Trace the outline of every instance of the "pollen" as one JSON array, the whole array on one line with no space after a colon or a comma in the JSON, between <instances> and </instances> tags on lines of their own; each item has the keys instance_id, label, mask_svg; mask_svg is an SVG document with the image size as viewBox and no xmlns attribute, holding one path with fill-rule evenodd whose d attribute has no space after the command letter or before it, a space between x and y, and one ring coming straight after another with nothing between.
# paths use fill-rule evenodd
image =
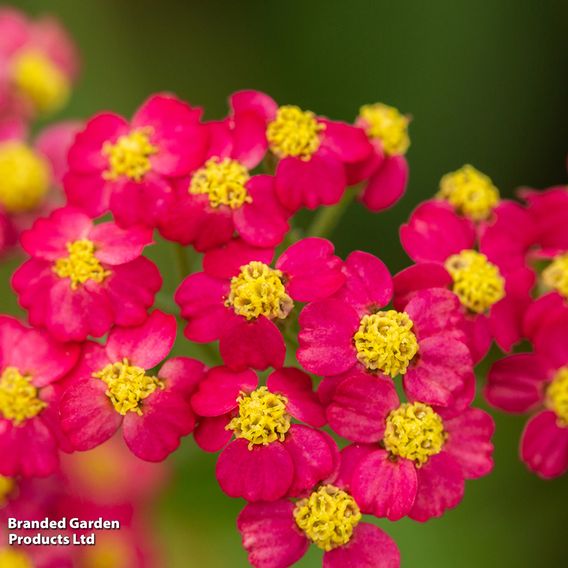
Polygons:
<instances>
[{"instance_id":1,"label":"pollen","mask_svg":"<svg viewBox=\"0 0 568 568\"><path fill-rule=\"evenodd\" d=\"M49 113L57 111L64 106L70 95L70 84L64 73L48 58L44 56L40 51L26 51L17 57L13 65L12 72L13 81L16 88L26 96L40 113Z\"/></svg>"},{"instance_id":2,"label":"pollen","mask_svg":"<svg viewBox=\"0 0 568 568\"><path fill-rule=\"evenodd\" d=\"M248 446L251 451L255 445L267 445L276 441L283 441L290 427L290 417L286 410L287 400L285 396L270 392L267 387L262 386L248 394L242 392L238 399L238 415L234 417L226 427L227 430L232 430L236 438L244 438L249 442Z\"/></svg>"},{"instance_id":3,"label":"pollen","mask_svg":"<svg viewBox=\"0 0 568 568\"><path fill-rule=\"evenodd\" d=\"M440 182L440 189L436 197L446 200L458 212L474 221L481 221L489 218L494 208L498 205L500 197L498 189L494 185L489 177L470 165L466 165L456 171L444 175Z\"/></svg>"},{"instance_id":4,"label":"pollen","mask_svg":"<svg viewBox=\"0 0 568 568\"><path fill-rule=\"evenodd\" d=\"M31 562L25 554L19 551L8 548L3 548L5 549L0 549L0 568L34 568Z\"/></svg>"},{"instance_id":5,"label":"pollen","mask_svg":"<svg viewBox=\"0 0 568 568\"><path fill-rule=\"evenodd\" d=\"M146 371L142 368L130 365L128 359L123 359L123 361L107 365L100 371L93 374L93 377L101 380L106 384L108 388L105 394L111 401L116 411L123 416L130 412L134 412L141 416L142 414L142 401L152 394L157 388L164 389L164 383L157 378L146 375Z\"/></svg>"},{"instance_id":6,"label":"pollen","mask_svg":"<svg viewBox=\"0 0 568 568\"><path fill-rule=\"evenodd\" d=\"M323 485L306 498L302 499L297 502L293 513L296 524L304 533L310 541L326 552L347 544L351 539L355 528L362 518L360 510L352 496L343 490L331 485Z\"/></svg>"},{"instance_id":7,"label":"pollen","mask_svg":"<svg viewBox=\"0 0 568 568\"><path fill-rule=\"evenodd\" d=\"M189 193L195 195L207 195L211 207L216 208L223 206L227 206L234 210L246 203L251 203L252 199L247 192L246 184L250 178L247 168L238 161L228 158L221 159L214 157L206 162L204 167L196 171L190 182Z\"/></svg>"},{"instance_id":8,"label":"pollen","mask_svg":"<svg viewBox=\"0 0 568 568\"><path fill-rule=\"evenodd\" d=\"M383 440L385 448L393 455L413 461L418 468L424 465L429 458L441 452L447 437L441 417L428 405L418 402L412 403L403 403L398 409L391 411L386 420L386 427Z\"/></svg>"},{"instance_id":9,"label":"pollen","mask_svg":"<svg viewBox=\"0 0 568 568\"><path fill-rule=\"evenodd\" d=\"M365 129L368 137L372 139L377 139L381 141L383 151L388 155L404 155L410 146L410 141L408 133L409 118L401 113L394 107L379 103L373 104L365 105L360 109L359 120L366 125Z\"/></svg>"},{"instance_id":10,"label":"pollen","mask_svg":"<svg viewBox=\"0 0 568 568\"><path fill-rule=\"evenodd\" d=\"M545 285L550 288L556 290L559 294L565 298L568 298L568 253L564 253L556 256L551 263L542 273L542 278Z\"/></svg>"},{"instance_id":11,"label":"pollen","mask_svg":"<svg viewBox=\"0 0 568 568\"><path fill-rule=\"evenodd\" d=\"M80 286L89 281L92 281L100 284L112 273L104 268L95 256L95 246L93 242L87 239L81 239L67 244L68 256L56 260L53 267L55 274L61 278L69 278L71 283L71 287L74 291Z\"/></svg>"},{"instance_id":12,"label":"pollen","mask_svg":"<svg viewBox=\"0 0 568 568\"><path fill-rule=\"evenodd\" d=\"M138 182L142 181L145 175L151 171L151 167L150 157L158 152L158 148L150 143L150 137L153 131L151 127L144 127L132 130L129 134L121 135L115 143L107 142L103 143L102 153L108 160L108 168L103 174L104 179L110 181L114 181L123 176L133 181Z\"/></svg>"},{"instance_id":13,"label":"pollen","mask_svg":"<svg viewBox=\"0 0 568 568\"><path fill-rule=\"evenodd\" d=\"M281 271L274 269L259 261L253 261L241 267L239 274L231 279L229 295L225 302L226 307L232 307L236 314L240 315L249 320L264 316L270 319L285 319L294 307L293 301L287 293Z\"/></svg>"},{"instance_id":14,"label":"pollen","mask_svg":"<svg viewBox=\"0 0 568 568\"><path fill-rule=\"evenodd\" d=\"M458 296L463 306L474 313L483 313L505 296L505 282L497 266L490 262L485 255L470 249L463 250L458 254L452 255L445 261L445 267L453 279L452 291Z\"/></svg>"},{"instance_id":15,"label":"pollen","mask_svg":"<svg viewBox=\"0 0 568 568\"><path fill-rule=\"evenodd\" d=\"M14 491L15 487L15 483L13 479L0 475L0 507L2 507L6 502L10 494ZM0 567L1 568L1 563Z\"/></svg>"},{"instance_id":16,"label":"pollen","mask_svg":"<svg viewBox=\"0 0 568 568\"><path fill-rule=\"evenodd\" d=\"M37 388L33 386L29 375L23 374L15 367L6 367L0 376L0 414L6 419L12 421L17 427L27 420L33 418L43 411L47 404L39 398Z\"/></svg>"},{"instance_id":17,"label":"pollen","mask_svg":"<svg viewBox=\"0 0 568 568\"><path fill-rule=\"evenodd\" d=\"M556 414L559 424L564 427L568 427L568 367L562 367L557 371L547 389L545 398L546 406Z\"/></svg>"},{"instance_id":18,"label":"pollen","mask_svg":"<svg viewBox=\"0 0 568 568\"><path fill-rule=\"evenodd\" d=\"M50 183L50 169L46 160L26 145L19 142L12 141L0 144L0 205L7 213L21 213L36 209L43 201L49 189Z\"/></svg>"},{"instance_id":19,"label":"pollen","mask_svg":"<svg viewBox=\"0 0 568 568\"><path fill-rule=\"evenodd\" d=\"M357 358L369 371L379 371L393 378L400 374L405 374L410 363L417 353L419 348L417 339L413 331L413 322L405 312L398 312L394 310L389 310L363 316L358 330L354 336L354 342L357 353Z\"/></svg>"},{"instance_id":20,"label":"pollen","mask_svg":"<svg viewBox=\"0 0 568 568\"><path fill-rule=\"evenodd\" d=\"M301 110L298 106L286 105L279 108L273 121L268 124L266 134L270 149L278 158L297 157L307 162L319 148L321 141L321 132L325 129L325 125L319 122L313 112Z\"/></svg>"}]
</instances>

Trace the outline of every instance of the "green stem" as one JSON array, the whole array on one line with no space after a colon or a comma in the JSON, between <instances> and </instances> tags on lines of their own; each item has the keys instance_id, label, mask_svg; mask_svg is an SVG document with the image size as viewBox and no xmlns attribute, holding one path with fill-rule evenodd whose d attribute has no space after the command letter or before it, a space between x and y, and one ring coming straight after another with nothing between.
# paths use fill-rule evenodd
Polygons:
<instances>
[{"instance_id":1,"label":"green stem","mask_svg":"<svg viewBox=\"0 0 568 568\"><path fill-rule=\"evenodd\" d=\"M336 205L320 208L307 230L307 236L322 237L327 237L331 235L335 229L344 213L359 192L359 188L348 188L340 201Z\"/></svg>"},{"instance_id":2,"label":"green stem","mask_svg":"<svg viewBox=\"0 0 568 568\"><path fill-rule=\"evenodd\" d=\"M175 243L173 251L174 251L174 258L178 274L180 281L184 279L191 272L192 268L192 263L190 258L188 254L188 249L179 243Z\"/></svg>"}]
</instances>

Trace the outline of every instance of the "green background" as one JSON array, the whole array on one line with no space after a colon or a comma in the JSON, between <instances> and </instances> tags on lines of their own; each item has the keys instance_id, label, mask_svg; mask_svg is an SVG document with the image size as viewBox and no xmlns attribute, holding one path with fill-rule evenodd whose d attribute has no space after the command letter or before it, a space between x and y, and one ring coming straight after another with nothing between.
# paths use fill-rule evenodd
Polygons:
<instances>
[{"instance_id":1,"label":"green background","mask_svg":"<svg viewBox=\"0 0 568 568\"><path fill-rule=\"evenodd\" d=\"M564 0L393 1L375 0L202 1L148 0L24 0L12 3L33 13L51 12L61 19L77 40L83 55L83 74L70 105L62 116L83 118L103 109L129 114L152 91L169 90L207 109L208 118L221 117L226 111L226 97L237 88L264 89L281 103L293 103L334 118L352 120L361 104L383 100L412 115L409 190L402 202L388 212L375 216L354 204L334 235L338 249L343 254L357 247L378 254L395 271L409 263L397 241L397 228L419 201L432 195L442 174L469 162L490 175L505 196L521 185L539 187L566 182L568 65L568 3ZM379 522L398 542L405 567L509 567L566 566L567 478L546 483L529 474L517 456L518 440L525 419L521 417L497 416L495 472L487 478L468 483L464 501L457 509L423 525L409 521L395 523ZM167 489L154 520L166 544L167 566L223 568L248 565L233 523L242 503L226 498L215 485L214 469L215 457L198 452L190 439L172 460L175 466L174 483ZM14 263L1 269L1 309L14 312L16 303L6 284ZM154 254L166 275L166 290L175 287L175 275L167 252L161 246ZM320 566L320 552L312 549L299 566Z\"/></svg>"}]
</instances>

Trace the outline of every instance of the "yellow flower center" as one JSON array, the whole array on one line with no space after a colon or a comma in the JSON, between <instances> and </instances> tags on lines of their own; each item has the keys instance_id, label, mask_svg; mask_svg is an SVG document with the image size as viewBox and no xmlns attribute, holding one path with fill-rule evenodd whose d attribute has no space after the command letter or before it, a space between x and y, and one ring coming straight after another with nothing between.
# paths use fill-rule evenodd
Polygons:
<instances>
[{"instance_id":1,"label":"yellow flower center","mask_svg":"<svg viewBox=\"0 0 568 568\"><path fill-rule=\"evenodd\" d=\"M120 136L115 143L107 142L103 144L102 155L108 158L108 168L103 174L104 180L114 181L123 176L139 183L151 169L150 157L158 152L158 148L151 144L149 137L152 133L152 127L144 127L132 130L129 134Z\"/></svg>"},{"instance_id":2,"label":"yellow flower center","mask_svg":"<svg viewBox=\"0 0 568 568\"><path fill-rule=\"evenodd\" d=\"M568 367L563 367L556 372L556 373L548 387L546 393L546 406L557 415L558 421L563 427L568 427Z\"/></svg>"},{"instance_id":3,"label":"yellow flower center","mask_svg":"<svg viewBox=\"0 0 568 568\"><path fill-rule=\"evenodd\" d=\"M35 417L48 405L38 397L38 389L32 385L30 375L22 375L18 369L14 367L6 367L0 376L0 413L5 419L10 420L16 425L20 425L27 420Z\"/></svg>"},{"instance_id":4,"label":"yellow flower center","mask_svg":"<svg viewBox=\"0 0 568 568\"><path fill-rule=\"evenodd\" d=\"M252 198L247 194L246 183L250 178L247 168L237 161L229 158L221 159L214 157L206 162L204 167L196 171L190 182L189 193L196 195L208 195L210 206L217 208L223 205L235 210L245 203L252 203Z\"/></svg>"},{"instance_id":5,"label":"yellow flower center","mask_svg":"<svg viewBox=\"0 0 568 568\"><path fill-rule=\"evenodd\" d=\"M360 110L359 118L366 126L366 132L368 137L372 139L377 139L381 141L383 151L388 155L401 155L405 154L409 147L410 141L408 134L408 127L409 121L408 117L400 113L396 108L380 103L363 105Z\"/></svg>"},{"instance_id":6,"label":"yellow flower center","mask_svg":"<svg viewBox=\"0 0 568 568\"><path fill-rule=\"evenodd\" d=\"M23 553L9 548L5 548L0 550L0 568L33 568L33 565L26 555Z\"/></svg>"},{"instance_id":7,"label":"yellow flower center","mask_svg":"<svg viewBox=\"0 0 568 568\"><path fill-rule=\"evenodd\" d=\"M360 510L355 501L348 493L332 485L325 485L320 487L307 498L302 499L297 502L293 513L296 524L314 544L325 551L329 551L348 543L352 537L354 529L360 521L362 516Z\"/></svg>"},{"instance_id":8,"label":"yellow flower center","mask_svg":"<svg viewBox=\"0 0 568 568\"><path fill-rule=\"evenodd\" d=\"M15 487L15 483L12 479L8 477L0 476L0 508L6 503L8 497L13 491Z\"/></svg>"},{"instance_id":9,"label":"yellow flower center","mask_svg":"<svg viewBox=\"0 0 568 568\"><path fill-rule=\"evenodd\" d=\"M476 313L484 313L494 304L501 300L505 295L505 282L497 266L488 261L485 255L473 250L462 250L459 254L452 255L445 261L445 267L453 279L453 291L458 297L463 305L469 310Z\"/></svg>"},{"instance_id":10,"label":"yellow flower center","mask_svg":"<svg viewBox=\"0 0 568 568\"><path fill-rule=\"evenodd\" d=\"M14 63L12 71L13 80L16 88L30 100L40 113L53 113L63 107L69 98L71 89L69 81L63 72L49 59L37 51L26 51L17 57Z\"/></svg>"},{"instance_id":11,"label":"yellow flower center","mask_svg":"<svg viewBox=\"0 0 568 568\"><path fill-rule=\"evenodd\" d=\"M81 239L67 244L68 256L56 260L53 267L55 274L61 278L69 278L71 282L71 287L74 291L81 285L90 280L100 284L112 273L104 269L100 262L94 255L95 250L95 246L93 242L87 239Z\"/></svg>"},{"instance_id":12,"label":"yellow flower center","mask_svg":"<svg viewBox=\"0 0 568 568\"><path fill-rule=\"evenodd\" d=\"M270 392L265 386L261 386L249 394L243 393L238 397L239 412L237 416L233 418L226 428L233 431L236 438L243 438L249 441L248 449L253 449L254 445L267 445L278 440L283 442L290 427L290 416L286 413L287 398L279 394Z\"/></svg>"},{"instance_id":13,"label":"yellow flower center","mask_svg":"<svg viewBox=\"0 0 568 568\"><path fill-rule=\"evenodd\" d=\"M279 108L273 121L268 124L266 134L270 149L278 158L297 157L308 161L320 146L320 133L325 129L325 125L318 122L314 113L310 111L302 111L298 106L286 105Z\"/></svg>"},{"instance_id":14,"label":"yellow flower center","mask_svg":"<svg viewBox=\"0 0 568 568\"><path fill-rule=\"evenodd\" d=\"M264 316L270 319L285 319L293 308L293 301L286 292L281 271L273 269L260 261L253 261L241 267L240 274L231 279L230 292L225 305L234 309L235 313L244 317L249 320Z\"/></svg>"},{"instance_id":15,"label":"yellow flower center","mask_svg":"<svg viewBox=\"0 0 568 568\"><path fill-rule=\"evenodd\" d=\"M412 460L418 468L424 465L430 457L441 452L447 436L444 430L442 418L428 405L418 402L412 403L403 403L398 409L391 411L386 420L386 427L383 441L386 449L393 455Z\"/></svg>"},{"instance_id":16,"label":"yellow flower center","mask_svg":"<svg viewBox=\"0 0 568 568\"><path fill-rule=\"evenodd\" d=\"M33 150L21 142L12 141L0 144L0 206L9 213L19 213L33 210L41 204L49 189L50 183L50 170L48 162Z\"/></svg>"},{"instance_id":17,"label":"yellow flower center","mask_svg":"<svg viewBox=\"0 0 568 568\"><path fill-rule=\"evenodd\" d=\"M123 361L107 365L100 371L93 374L93 377L100 379L109 387L105 393L112 403L116 411L121 415L125 415L130 411L142 416L141 402L149 396L158 388L164 389L164 383L157 378L146 375L146 371L142 368L130 365L128 359L123 359Z\"/></svg>"},{"instance_id":18,"label":"yellow flower center","mask_svg":"<svg viewBox=\"0 0 568 568\"><path fill-rule=\"evenodd\" d=\"M413 331L413 322L405 312L398 312L394 310L389 310L363 316L358 330L354 336L354 341L358 360L369 370L373 371L377 370L393 378L400 374L405 374L410 363L417 353L419 348L417 339Z\"/></svg>"},{"instance_id":19,"label":"yellow flower center","mask_svg":"<svg viewBox=\"0 0 568 568\"><path fill-rule=\"evenodd\" d=\"M436 197L446 200L460 213L474 221L486 220L498 204L500 197L498 189L494 186L490 178L470 165L466 165L456 171L444 175L440 182L440 189Z\"/></svg>"},{"instance_id":20,"label":"yellow flower center","mask_svg":"<svg viewBox=\"0 0 568 568\"><path fill-rule=\"evenodd\" d=\"M546 286L555 290L565 298L568 298L568 253L564 253L556 256L551 263L542 273L542 280Z\"/></svg>"}]
</instances>

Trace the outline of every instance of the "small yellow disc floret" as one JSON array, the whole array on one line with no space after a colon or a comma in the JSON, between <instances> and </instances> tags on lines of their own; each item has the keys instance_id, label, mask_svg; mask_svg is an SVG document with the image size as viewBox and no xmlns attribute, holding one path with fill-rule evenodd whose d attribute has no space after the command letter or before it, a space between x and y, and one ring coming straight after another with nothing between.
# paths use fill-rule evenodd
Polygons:
<instances>
[{"instance_id":1,"label":"small yellow disc floret","mask_svg":"<svg viewBox=\"0 0 568 568\"><path fill-rule=\"evenodd\" d=\"M69 278L71 282L71 287L74 291L81 285L90 280L100 284L112 273L104 268L94 254L95 250L95 246L93 242L87 239L81 239L67 244L68 256L56 260L52 270L61 278Z\"/></svg>"},{"instance_id":2,"label":"small yellow disc floret","mask_svg":"<svg viewBox=\"0 0 568 568\"><path fill-rule=\"evenodd\" d=\"M6 367L0 376L0 414L6 419L12 421L15 425L19 425L41 413L47 406L46 402L39 398L37 388L32 384L30 375L22 374L16 367Z\"/></svg>"},{"instance_id":3,"label":"small yellow disc floret","mask_svg":"<svg viewBox=\"0 0 568 568\"><path fill-rule=\"evenodd\" d=\"M103 144L102 155L108 158L108 168L103 174L104 180L114 181L123 176L135 182L140 182L151 169L150 157L158 152L158 148L150 143L150 137L152 133L152 127L145 127L132 130L129 134L121 135L115 143L107 142Z\"/></svg>"},{"instance_id":4,"label":"small yellow disc floret","mask_svg":"<svg viewBox=\"0 0 568 568\"><path fill-rule=\"evenodd\" d=\"M568 299L568 253L564 253L556 256L549 265L542 273L542 279L545 285L550 288L555 290L566 299Z\"/></svg>"},{"instance_id":5,"label":"small yellow disc floret","mask_svg":"<svg viewBox=\"0 0 568 568\"><path fill-rule=\"evenodd\" d=\"M409 118L401 113L394 107L379 103L362 106L360 110L359 119L365 126L366 133L369 138L380 140L384 153L388 155L404 155L410 146L410 140L408 134L408 130Z\"/></svg>"},{"instance_id":6,"label":"small yellow disc floret","mask_svg":"<svg viewBox=\"0 0 568 568\"><path fill-rule=\"evenodd\" d=\"M562 367L557 371L547 389L546 394L546 406L555 413L560 424L565 427L568 427L568 367Z\"/></svg>"}]
</instances>

